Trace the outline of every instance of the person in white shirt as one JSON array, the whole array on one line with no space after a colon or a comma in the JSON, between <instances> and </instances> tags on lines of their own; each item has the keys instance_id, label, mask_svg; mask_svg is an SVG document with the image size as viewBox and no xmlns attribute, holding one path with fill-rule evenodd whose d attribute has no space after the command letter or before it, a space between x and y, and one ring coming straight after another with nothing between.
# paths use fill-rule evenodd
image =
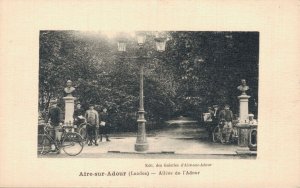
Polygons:
<instances>
[{"instance_id":1,"label":"person in white shirt","mask_svg":"<svg viewBox=\"0 0 300 188\"><path fill-rule=\"evenodd\" d=\"M95 128L99 127L99 115L97 111L95 110L94 109L94 105L90 105L89 110L87 110L85 114L85 118L87 122L87 131L88 145L91 146L94 141L94 143L97 147L98 146L97 141L97 129Z\"/></svg>"}]
</instances>

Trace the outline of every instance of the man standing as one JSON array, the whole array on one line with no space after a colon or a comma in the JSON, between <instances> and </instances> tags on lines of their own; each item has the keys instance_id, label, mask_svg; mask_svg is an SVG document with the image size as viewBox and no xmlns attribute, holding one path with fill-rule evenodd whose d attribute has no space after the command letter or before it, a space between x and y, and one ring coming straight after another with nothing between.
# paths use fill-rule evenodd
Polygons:
<instances>
[{"instance_id":1,"label":"man standing","mask_svg":"<svg viewBox=\"0 0 300 188\"><path fill-rule=\"evenodd\" d=\"M213 105L213 114L212 118L213 122L217 125L218 121L219 110L219 106L217 105Z\"/></svg>"},{"instance_id":2,"label":"man standing","mask_svg":"<svg viewBox=\"0 0 300 188\"><path fill-rule=\"evenodd\" d=\"M90 105L89 108L90 109L86 111L85 116L87 123L87 131L88 145L91 146L94 140L94 144L97 146L98 146L97 142L97 138L96 127L99 126L99 116L97 111L95 110L94 109L94 105Z\"/></svg>"},{"instance_id":3,"label":"man standing","mask_svg":"<svg viewBox=\"0 0 300 188\"><path fill-rule=\"evenodd\" d=\"M210 121L211 122L213 118L214 114L214 112L212 108L213 107L208 107L209 118L208 116L207 121Z\"/></svg>"},{"instance_id":4,"label":"man standing","mask_svg":"<svg viewBox=\"0 0 300 188\"><path fill-rule=\"evenodd\" d=\"M212 139L212 133L215 126L214 125L213 119L214 113L213 109L211 108L213 107L208 107L208 109L207 113L204 113L204 117L203 115L204 119L205 125L208 132L208 139Z\"/></svg>"},{"instance_id":5,"label":"man standing","mask_svg":"<svg viewBox=\"0 0 300 188\"><path fill-rule=\"evenodd\" d=\"M61 126L61 114L62 110L57 106L57 100L50 100L50 103L51 107L50 107L48 115L46 119L46 123L48 123L50 119L50 125L53 126L54 130L52 133L52 137L53 137L55 141L61 141L62 133L61 131L60 131L62 127ZM55 147L53 142L52 145L52 150L55 150Z\"/></svg>"},{"instance_id":6,"label":"man standing","mask_svg":"<svg viewBox=\"0 0 300 188\"><path fill-rule=\"evenodd\" d=\"M107 111L106 107L105 109L104 107L103 112L100 113L100 126L99 130L100 138L100 142L102 142L102 136L105 136L106 137L106 141L108 142L111 140L108 138L109 130L109 117Z\"/></svg>"},{"instance_id":7,"label":"man standing","mask_svg":"<svg viewBox=\"0 0 300 188\"><path fill-rule=\"evenodd\" d=\"M221 111L219 116L220 122L221 120L223 121L224 119L225 123L224 121L224 126L222 132L225 136L225 142L228 143L229 143L230 133L231 135L232 130L232 126L233 114L231 110L228 108L230 108L229 105L226 104L224 107L224 110Z\"/></svg>"}]
</instances>

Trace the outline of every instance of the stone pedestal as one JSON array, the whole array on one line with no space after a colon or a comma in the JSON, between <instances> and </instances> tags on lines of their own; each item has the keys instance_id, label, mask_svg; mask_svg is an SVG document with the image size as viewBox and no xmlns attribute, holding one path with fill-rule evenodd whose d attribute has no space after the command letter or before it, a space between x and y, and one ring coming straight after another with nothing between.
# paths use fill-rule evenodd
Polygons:
<instances>
[{"instance_id":1,"label":"stone pedestal","mask_svg":"<svg viewBox=\"0 0 300 188\"><path fill-rule=\"evenodd\" d=\"M238 143L239 148L236 151L237 154L242 155L257 155L257 141L255 137L253 141L251 138L251 135L250 135L252 131L257 131L257 125L242 124L238 124L237 127L239 136ZM252 140L252 142L250 141Z\"/></svg>"},{"instance_id":2,"label":"stone pedestal","mask_svg":"<svg viewBox=\"0 0 300 188\"><path fill-rule=\"evenodd\" d=\"M246 95L247 94L243 94L239 96L238 97L240 104L239 116L240 120L240 124L245 124L249 122L248 106L248 103L250 96Z\"/></svg>"},{"instance_id":3,"label":"stone pedestal","mask_svg":"<svg viewBox=\"0 0 300 188\"><path fill-rule=\"evenodd\" d=\"M73 121L74 105L75 97L71 96L67 96L63 98L65 101L65 120L64 118L65 125L69 126L73 126Z\"/></svg>"},{"instance_id":4,"label":"stone pedestal","mask_svg":"<svg viewBox=\"0 0 300 188\"><path fill-rule=\"evenodd\" d=\"M248 124L249 120L248 107L248 103L250 96L246 95L247 94L243 94L239 96L238 97L240 104L239 116L240 120L238 125L237 126L239 139L238 140L238 145L241 147L248 147L249 140L249 136L250 127Z\"/></svg>"},{"instance_id":5,"label":"stone pedestal","mask_svg":"<svg viewBox=\"0 0 300 188\"><path fill-rule=\"evenodd\" d=\"M243 147L248 147L249 143L249 133L251 128L252 127L247 124L239 124L237 125L238 133L238 146Z\"/></svg>"},{"instance_id":6,"label":"stone pedestal","mask_svg":"<svg viewBox=\"0 0 300 188\"><path fill-rule=\"evenodd\" d=\"M249 132L249 143L248 148L249 146L250 151L257 151L257 125L251 125L250 124L251 128Z\"/></svg>"}]
</instances>

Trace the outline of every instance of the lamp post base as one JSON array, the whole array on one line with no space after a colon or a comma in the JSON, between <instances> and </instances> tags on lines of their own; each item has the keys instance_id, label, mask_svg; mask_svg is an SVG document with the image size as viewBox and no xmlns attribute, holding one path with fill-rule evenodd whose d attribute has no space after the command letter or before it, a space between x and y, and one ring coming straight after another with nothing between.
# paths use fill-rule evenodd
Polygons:
<instances>
[{"instance_id":1,"label":"lamp post base","mask_svg":"<svg viewBox=\"0 0 300 188\"><path fill-rule=\"evenodd\" d=\"M135 151L139 151L140 152L148 150L149 146L148 145L146 133L146 129L145 126L146 120L144 118L144 112L143 110L139 110L139 112L138 112L140 117L139 118L137 121L138 121L138 128L137 137L135 145Z\"/></svg>"},{"instance_id":2,"label":"lamp post base","mask_svg":"<svg viewBox=\"0 0 300 188\"><path fill-rule=\"evenodd\" d=\"M136 143L135 146L135 151L141 152L146 151L149 149L149 146L147 142L145 143Z\"/></svg>"}]
</instances>

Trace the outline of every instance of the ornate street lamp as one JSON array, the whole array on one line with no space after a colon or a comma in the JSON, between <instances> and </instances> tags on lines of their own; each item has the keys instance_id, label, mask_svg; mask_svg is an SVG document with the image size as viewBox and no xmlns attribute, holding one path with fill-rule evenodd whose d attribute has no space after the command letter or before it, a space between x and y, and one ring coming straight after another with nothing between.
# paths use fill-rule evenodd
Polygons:
<instances>
[{"instance_id":1,"label":"ornate street lamp","mask_svg":"<svg viewBox=\"0 0 300 188\"><path fill-rule=\"evenodd\" d=\"M138 45L140 45L141 46L142 44L143 46L146 40L146 34L143 32L137 32L136 36Z\"/></svg>"},{"instance_id":2,"label":"ornate street lamp","mask_svg":"<svg viewBox=\"0 0 300 188\"><path fill-rule=\"evenodd\" d=\"M126 43L125 39L119 39L118 44L118 51L121 52L125 52L126 50Z\"/></svg>"},{"instance_id":3,"label":"ornate street lamp","mask_svg":"<svg viewBox=\"0 0 300 188\"><path fill-rule=\"evenodd\" d=\"M167 41L165 37L157 37L155 38L156 46L157 51L161 52L165 51L166 44L166 40Z\"/></svg>"},{"instance_id":4,"label":"ornate street lamp","mask_svg":"<svg viewBox=\"0 0 300 188\"><path fill-rule=\"evenodd\" d=\"M147 140L146 131L146 127L145 129L146 122L144 114L145 114L144 105L144 93L143 89L144 79L144 64L147 59L152 58L147 56L140 55L136 57L130 57L136 59L137 59L141 61L140 66L140 83L139 102L138 117L137 121L138 125L137 139L136 140L135 147L135 151L139 151L140 152L148 150L149 146ZM166 42L166 38L160 37L159 38L155 38L156 46L157 51L161 52L165 51ZM146 36L144 32L138 32L136 35L138 45L140 46L139 51L143 48L146 38ZM126 44L124 39L120 39L118 42L118 51L121 52L125 52L126 50Z\"/></svg>"}]
</instances>

